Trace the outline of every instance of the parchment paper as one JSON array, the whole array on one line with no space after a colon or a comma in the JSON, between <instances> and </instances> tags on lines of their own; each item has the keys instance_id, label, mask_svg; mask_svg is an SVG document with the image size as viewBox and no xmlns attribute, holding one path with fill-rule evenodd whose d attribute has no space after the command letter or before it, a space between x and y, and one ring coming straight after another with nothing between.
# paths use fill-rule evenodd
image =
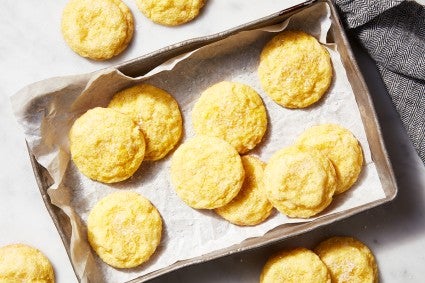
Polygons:
<instances>
[{"instance_id":1,"label":"parchment paper","mask_svg":"<svg viewBox=\"0 0 425 283\"><path fill-rule=\"evenodd\" d=\"M156 68L144 77L130 78L113 69L88 74L50 79L28 86L11 98L17 119L23 126L30 149L39 163L49 171L54 183L48 190L52 203L61 208L70 218L72 227L71 254L78 275L82 278L82 282L123 282L168 266L177 261L195 257L239 243L245 239L262 236L268 231L286 223L310 221L322 216L366 204L385 197L375 166L372 160L356 101L335 45L326 41L326 36L331 24L329 7L323 2L297 14L283 24L256 31L243 32L170 61ZM114 93L126 87L144 81L166 90L174 96L178 102L184 117L184 136L181 142L193 136L190 113L194 103L205 88L222 80L236 81L250 85L260 93L268 111L269 127L264 141L251 152L265 161L278 149L292 144L298 135L312 125L323 123L337 123L350 129L359 140L364 152L365 164L358 182L348 191L336 197L329 208L317 217L309 219L289 219L276 211L265 223L252 227L241 227L228 223L210 211L192 209L183 203L174 192L169 176L170 153L164 160L153 162L143 162L140 168L130 180L110 185L103 184L90 180L80 173L69 159L68 132L74 120L90 108L107 105ZM292 110L283 108L272 101L261 88L257 75L260 52L267 41L278 31L286 28L303 30L313 35L326 45L331 55L334 69L334 79L329 92L315 105L306 109ZM161 244L152 258L140 267L126 270L112 268L93 255L87 242L85 223L90 209L103 197L116 190L133 190L147 197L161 213L164 223L164 232Z\"/></svg>"}]
</instances>

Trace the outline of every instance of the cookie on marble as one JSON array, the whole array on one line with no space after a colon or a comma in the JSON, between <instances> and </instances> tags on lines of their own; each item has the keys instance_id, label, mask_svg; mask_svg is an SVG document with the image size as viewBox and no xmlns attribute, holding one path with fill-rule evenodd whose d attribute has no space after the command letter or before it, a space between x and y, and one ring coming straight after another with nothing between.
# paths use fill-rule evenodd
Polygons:
<instances>
[{"instance_id":1,"label":"cookie on marble","mask_svg":"<svg viewBox=\"0 0 425 283\"><path fill-rule=\"evenodd\" d=\"M126 191L121 191L110 194L99 201L90 212L87 222L87 230L89 243L93 249L106 264L118 268L132 268L148 261L157 248L161 240L162 230L162 220L160 215L156 208L145 198L136 192Z\"/></svg>"},{"instance_id":2,"label":"cookie on marble","mask_svg":"<svg viewBox=\"0 0 425 283\"><path fill-rule=\"evenodd\" d=\"M330 159L335 169L337 177L337 187L335 193L338 194L348 190L357 180L361 172L363 164L363 156L362 149L358 141L352 133L348 129L336 124L320 124L312 127L304 131L298 138L296 143L298 147L306 150L312 148L319 150Z\"/></svg>"},{"instance_id":3,"label":"cookie on marble","mask_svg":"<svg viewBox=\"0 0 425 283\"><path fill-rule=\"evenodd\" d=\"M374 257L370 249L363 243L351 237L332 237L320 243L314 250L326 265L331 274L332 282L339 283L374 283L378 282L378 268Z\"/></svg>"},{"instance_id":4,"label":"cookie on marble","mask_svg":"<svg viewBox=\"0 0 425 283\"><path fill-rule=\"evenodd\" d=\"M322 154L319 151L313 150L304 151L296 147L286 147L273 154L265 168L264 183L268 198L273 205L282 213L290 217L307 218L311 217L321 212L331 203L336 187L336 174L331 162Z\"/></svg>"},{"instance_id":5,"label":"cookie on marble","mask_svg":"<svg viewBox=\"0 0 425 283\"><path fill-rule=\"evenodd\" d=\"M241 159L238 153L231 145L224 141L215 137L197 136L185 142L174 152L171 162L171 181L178 196L188 205L194 208L201 209L214 209L226 205L237 195L241 188L244 180L245 173Z\"/></svg>"},{"instance_id":6,"label":"cookie on marble","mask_svg":"<svg viewBox=\"0 0 425 283\"><path fill-rule=\"evenodd\" d=\"M314 252L304 248L294 248L296 249L286 250L281 252L270 258L266 263L261 273L260 279L260 283L274 283L278 282L293 283L331 283L331 278L326 266Z\"/></svg>"},{"instance_id":7,"label":"cookie on marble","mask_svg":"<svg viewBox=\"0 0 425 283\"><path fill-rule=\"evenodd\" d=\"M148 18L154 22L162 25L171 26L175 26L183 24L191 21L198 16L201 10L205 3L205 0L136 0L139 10Z\"/></svg>"},{"instance_id":8,"label":"cookie on marble","mask_svg":"<svg viewBox=\"0 0 425 283\"><path fill-rule=\"evenodd\" d=\"M170 94L163 90L154 86L147 84L140 84L121 91L115 94L108 107L116 110L120 112L131 116L139 125L144 134L146 145L145 160L158 160L166 156L175 146L180 139L182 134L182 117L177 102Z\"/></svg>"},{"instance_id":9,"label":"cookie on marble","mask_svg":"<svg viewBox=\"0 0 425 283\"><path fill-rule=\"evenodd\" d=\"M328 52L313 36L301 31L291 31L287 30L278 34L269 41L261 52L260 61L258 72L261 84L266 93L277 103L287 108L304 108L318 101L326 92L329 88L331 84L333 73L332 63Z\"/></svg>"},{"instance_id":10,"label":"cookie on marble","mask_svg":"<svg viewBox=\"0 0 425 283\"><path fill-rule=\"evenodd\" d=\"M256 225L262 222L268 218L273 210L273 206L268 199L265 192L263 180L265 163L256 157L254 156L247 155L241 157L243 166L245 171L245 178L241 189L237 196L234 198L227 204L216 209L215 212L228 221L234 224L244 226Z\"/></svg>"},{"instance_id":11,"label":"cookie on marble","mask_svg":"<svg viewBox=\"0 0 425 283\"><path fill-rule=\"evenodd\" d=\"M192 121L195 132L199 135L215 136L226 141L236 148L239 153L244 153L252 149L262 140L267 128L267 114L262 100L256 91L249 86L244 84L235 82L224 81L216 84L205 90L195 104L192 111Z\"/></svg>"},{"instance_id":12,"label":"cookie on marble","mask_svg":"<svg viewBox=\"0 0 425 283\"><path fill-rule=\"evenodd\" d=\"M0 248L0 282L36 282L51 283L55 282L53 267L50 262L43 253L39 251L39 250L24 244L9 244L11 245L4 246Z\"/></svg>"},{"instance_id":13,"label":"cookie on marble","mask_svg":"<svg viewBox=\"0 0 425 283\"><path fill-rule=\"evenodd\" d=\"M132 38L134 30L134 25L132 13L122 0L70 0L64 9L62 14L61 31L66 42L74 52L84 57L96 60L105 60L117 55L123 51L128 45Z\"/></svg>"},{"instance_id":14,"label":"cookie on marble","mask_svg":"<svg viewBox=\"0 0 425 283\"><path fill-rule=\"evenodd\" d=\"M145 151L145 142L143 134L136 122L131 119L131 117L109 108L97 107L89 110L78 118L73 124L69 133L70 149L72 159L81 173L94 180L106 183L112 183L125 180L132 176L139 167L143 160Z\"/></svg>"}]
</instances>

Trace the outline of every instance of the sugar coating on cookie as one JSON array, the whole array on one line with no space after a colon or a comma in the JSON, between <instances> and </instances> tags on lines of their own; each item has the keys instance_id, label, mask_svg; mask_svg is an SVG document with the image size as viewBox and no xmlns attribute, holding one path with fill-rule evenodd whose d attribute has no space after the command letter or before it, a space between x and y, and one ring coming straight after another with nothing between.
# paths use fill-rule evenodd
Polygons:
<instances>
[{"instance_id":1,"label":"sugar coating on cookie","mask_svg":"<svg viewBox=\"0 0 425 283\"><path fill-rule=\"evenodd\" d=\"M55 281L53 268L49 260L45 256L44 254L37 249L23 244L11 244L0 248L0 282L35 282L52 283Z\"/></svg>"},{"instance_id":2,"label":"sugar coating on cookie","mask_svg":"<svg viewBox=\"0 0 425 283\"><path fill-rule=\"evenodd\" d=\"M242 157L242 162L245 172L245 178L241 189L237 196L227 204L215 210L215 212L230 222L242 226L255 225L260 223L267 219L271 213L273 208L272 204L268 201L263 182L265 163L256 157L247 155Z\"/></svg>"},{"instance_id":3,"label":"sugar coating on cookie","mask_svg":"<svg viewBox=\"0 0 425 283\"><path fill-rule=\"evenodd\" d=\"M328 89L331 83L333 74L332 65L329 54L325 48L313 37L302 31L291 31L287 30L280 33L267 43L261 54L258 72L261 84L266 93L276 102L281 105L288 108L304 108L314 103L320 99Z\"/></svg>"},{"instance_id":4,"label":"sugar coating on cookie","mask_svg":"<svg viewBox=\"0 0 425 283\"><path fill-rule=\"evenodd\" d=\"M122 52L127 46L131 40L133 35L134 27L133 17L128 7L120 0L70 0L64 9L62 15L61 30L65 40L72 50L84 57L96 60L103 60L108 59Z\"/></svg>"},{"instance_id":5,"label":"sugar coating on cookie","mask_svg":"<svg viewBox=\"0 0 425 283\"><path fill-rule=\"evenodd\" d=\"M320 243L315 249L315 251L328 268L333 282L342 283L374 283L378 282L378 268L374 256L368 247L361 242L351 237L332 237Z\"/></svg>"},{"instance_id":6,"label":"sugar coating on cookie","mask_svg":"<svg viewBox=\"0 0 425 283\"><path fill-rule=\"evenodd\" d=\"M200 135L214 136L222 139L234 146L239 153L244 153L255 147L262 139L267 129L267 114L263 103L257 92L249 86L241 83L223 81L212 86L205 90L195 104L192 113L192 121L195 132Z\"/></svg>"},{"instance_id":7,"label":"sugar coating on cookie","mask_svg":"<svg viewBox=\"0 0 425 283\"><path fill-rule=\"evenodd\" d=\"M212 209L223 206L231 201L239 192L243 183L245 174L241 159L237 151L231 145L224 141L215 137L197 136L185 142L177 149L173 155L171 163L171 180L178 196L188 205L194 208L203 209Z\"/></svg>"},{"instance_id":8,"label":"sugar coating on cookie","mask_svg":"<svg viewBox=\"0 0 425 283\"><path fill-rule=\"evenodd\" d=\"M173 149L181 137L182 131L182 117L177 102L170 94L163 90L154 86L147 84L140 84L121 91L114 96L108 107L129 115L137 121L144 134L146 145L145 160L157 160L162 158Z\"/></svg>"},{"instance_id":9,"label":"sugar coating on cookie","mask_svg":"<svg viewBox=\"0 0 425 283\"><path fill-rule=\"evenodd\" d=\"M69 133L71 157L77 167L81 173L94 180L106 183L110 183L122 181L132 176L142 163L145 151L145 143L143 135L138 125L128 116L112 109L97 107L88 111L79 117L74 123Z\"/></svg>"},{"instance_id":10,"label":"sugar coating on cookie","mask_svg":"<svg viewBox=\"0 0 425 283\"><path fill-rule=\"evenodd\" d=\"M274 283L278 282L293 283L331 283L331 278L326 266L314 252L304 248L294 248L296 249L282 251L269 259L263 268L260 278L260 283Z\"/></svg>"},{"instance_id":11,"label":"sugar coating on cookie","mask_svg":"<svg viewBox=\"0 0 425 283\"><path fill-rule=\"evenodd\" d=\"M197 17L200 12L201 8L204 6L205 0L136 0L139 10L147 17L154 22L160 24L170 26L174 26L183 24L192 20Z\"/></svg>"},{"instance_id":12,"label":"sugar coating on cookie","mask_svg":"<svg viewBox=\"0 0 425 283\"><path fill-rule=\"evenodd\" d=\"M330 161L318 151L314 150L303 151L295 147L288 147L280 150L272 156L265 168L264 183L267 195L271 203L282 213L290 217L307 218L315 215L322 211L331 203L336 187L336 178L335 171Z\"/></svg>"},{"instance_id":13,"label":"sugar coating on cookie","mask_svg":"<svg viewBox=\"0 0 425 283\"><path fill-rule=\"evenodd\" d=\"M336 124L322 124L320 125L314 126L304 131L299 137L296 143L299 148L306 149L313 148L319 150L330 159L335 169L337 177L337 183L336 194L342 193L350 188L357 180L362 169L363 163L363 156L362 149L358 141L352 133L348 129Z\"/></svg>"},{"instance_id":14,"label":"sugar coating on cookie","mask_svg":"<svg viewBox=\"0 0 425 283\"><path fill-rule=\"evenodd\" d=\"M112 193L100 200L93 208L90 212L87 222L87 230L89 243L93 249L105 263L117 268L130 268L135 267L147 261L156 250L161 240L162 228L162 220L160 215L156 208L145 198L136 192L126 191Z\"/></svg>"}]
</instances>

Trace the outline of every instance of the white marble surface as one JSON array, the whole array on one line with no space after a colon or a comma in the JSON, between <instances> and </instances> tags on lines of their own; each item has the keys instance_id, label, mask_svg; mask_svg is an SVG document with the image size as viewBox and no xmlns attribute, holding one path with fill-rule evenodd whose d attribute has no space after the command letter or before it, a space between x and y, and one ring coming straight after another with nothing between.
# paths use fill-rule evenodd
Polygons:
<instances>
[{"instance_id":1,"label":"white marble surface","mask_svg":"<svg viewBox=\"0 0 425 283\"><path fill-rule=\"evenodd\" d=\"M209 34L259 18L280 10L290 1L271 0L267 1L209 0L202 16L190 24L175 29L156 25L145 19L137 9L133 0L124 0L134 13L136 25L135 37L129 49L115 59L105 62L93 62L75 55L63 41L59 30L61 13L66 1L50 0L42 1L2 0L0 12L0 84L1 139L0 155L2 159L0 181L0 246L11 243L22 242L38 248L46 254L54 265L57 282L77 282L60 238L45 208L32 172L22 132L14 119L8 97L27 84L50 77L91 71L136 57L182 40ZM288 246L301 245L310 247L323 237L343 234L357 237L369 245L377 256L381 282L425 282L425 227L424 223L425 209L425 170L407 138L373 63L358 47L354 46L361 67L373 96L399 186L399 195L393 202L307 234L263 248L235 255L184 269L157 279L152 282L258 282L258 275L265 260L272 252Z\"/></svg>"}]
</instances>

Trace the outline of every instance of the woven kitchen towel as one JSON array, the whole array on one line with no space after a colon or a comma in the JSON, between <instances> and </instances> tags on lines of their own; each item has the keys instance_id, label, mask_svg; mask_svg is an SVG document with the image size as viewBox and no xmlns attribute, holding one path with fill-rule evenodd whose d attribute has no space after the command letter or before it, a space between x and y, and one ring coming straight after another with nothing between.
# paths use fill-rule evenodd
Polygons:
<instances>
[{"instance_id":1,"label":"woven kitchen towel","mask_svg":"<svg viewBox=\"0 0 425 283\"><path fill-rule=\"evenodd\" d=\"M375 61L394 104L399 113L405 128L420 157L425 165L425 7L413 1L389 0L335 0L347 28L353 36L357 38Z\"/></svg>"}]
</instances>

